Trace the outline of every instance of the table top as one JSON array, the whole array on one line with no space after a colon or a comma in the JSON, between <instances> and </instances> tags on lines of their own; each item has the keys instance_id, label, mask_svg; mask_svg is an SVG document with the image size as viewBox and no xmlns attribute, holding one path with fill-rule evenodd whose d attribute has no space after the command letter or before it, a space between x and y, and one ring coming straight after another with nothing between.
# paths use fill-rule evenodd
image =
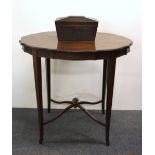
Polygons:
<instances>
[{"instance_id":1,"label":"table top","mask_svg":"<svg viewBox=\"0 0 155 155\"><path fill-rule=\"evenodd\" d=\"M31 49L36 49L38 52L40 56L54 57L53 55L49 56L49 55L50 54L55 53L56 58L57 58L56 54L60 55L65 54L69 54L69 53L73 55L80 56L82 54L88 54L93 56L95 57L91 59L99 59L104 57L104 53L106 55L112 54L111 53L117 57L128 53L129 49L132 44L131 40L125 37L113 34L107 33L98 33L97 32L95 41L64 41L58 42L57 36L56 32L52 31L54 32L44 32L28 35L21 38L20 42L23 46L25 50L24 51L29 53L31 54L30 48ZM96 54L100 55L98 58ZM46 52L51 52L48 54L49 53Z\"/></svg>"}]
</instances>

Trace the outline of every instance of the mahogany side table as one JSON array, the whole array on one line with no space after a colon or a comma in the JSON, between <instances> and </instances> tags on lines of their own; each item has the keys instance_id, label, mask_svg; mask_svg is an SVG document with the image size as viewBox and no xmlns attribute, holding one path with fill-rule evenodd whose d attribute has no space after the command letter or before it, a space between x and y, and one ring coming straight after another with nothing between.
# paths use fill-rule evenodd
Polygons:
<instances>
[{"instance_id":1,"label":"mahogany side table","mask_svg":"<svg viewBox=\"0 0 155 155\"><path fill-rule=\"evenodd\" d=\"M21 38L20 43L22 46L24 51L32 55L33 59L34 74L35 84L37 103L38 114L39 124L39 131L40 135L39 139L39 143L42 144L43 140L43 126L59 118L62 114L68 110L73 107L78 107L83 111L92 119L96 122L104 126L105 126L106 138L106 145L109 146L109 138L110 124L112 101L113 95L113 91L115 72L116 58L125 55L129 52L132 42L130 39L120 36L112 34L106 33L97 33L96 36L95 42L89 41L71 41L67 42L63 41L58 43L56 32L43 32L41 33L33 34L25 36ZM72 101L58 101L51 99L50 78L50 59L54 59L73 60L77 61L80 60L97 60L102 59L104 63L103 64L103 72L102 95L102 100L95 102L82 101L78 101L80 100L74 97ZM55 117L50 120L43 122L43 110L42 89L42 85L41 62L41 57L45 58L46 67L47 89L48 111L50 113L50 102L61 104L66 103L70 104L64 110ZM97 119L81 105L83 104L97 104L102 102L102 111L103 115L106 111L105 117L105 121L100 121ZM105 101L106 103L106 110L105 107Z\"/></svg>"}]
</instances>

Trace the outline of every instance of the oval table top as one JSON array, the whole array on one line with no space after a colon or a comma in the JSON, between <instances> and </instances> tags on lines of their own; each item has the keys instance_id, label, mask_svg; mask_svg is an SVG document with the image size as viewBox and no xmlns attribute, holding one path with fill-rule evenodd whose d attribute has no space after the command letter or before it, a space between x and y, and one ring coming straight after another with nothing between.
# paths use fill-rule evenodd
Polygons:
<instances>
[{"instance_id":1,"label":"oval table top","mask_svg":"<svg viewBox=\"0 0 155 155\"><path fill-rule=\"evenodd\" d=\"M36 49L38 53L39 56L44 57L48 57L55 58L76 60L80 59L81 60L96 59L100 59L108 57L112 55L116 57L129 53L129 49L132 44L131 40L125 37L113 34L107 33L98 33L97 32L95 41L58 41L56 32L52 31L54 32L44 32L28 35L21 38L20 42L23 46L24 51L29 53L32 54L32 49Z\"/></svg>"}]
</instances>

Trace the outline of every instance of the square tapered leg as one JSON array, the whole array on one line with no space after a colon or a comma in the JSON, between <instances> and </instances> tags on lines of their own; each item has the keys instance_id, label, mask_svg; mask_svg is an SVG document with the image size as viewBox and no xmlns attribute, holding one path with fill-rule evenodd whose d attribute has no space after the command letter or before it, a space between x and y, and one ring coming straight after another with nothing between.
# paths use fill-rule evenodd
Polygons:
<instances>
[{"instance_id":1,"label":"square tapered leg","mask_svg":"<svg viewBox=\"0 0 155 155\"><path fill-rule=\"evenodd\" d=\"M47 91L47 104L48 108L47 109L48 113L50 113L51 105L50 98L51 100L51 82L50 78L51 80L50 73L50 58L45 58L46 70L46 77Z\"/></svg>"},{"instance_id":2,"label":"square tapered leg","mask_svg":"<svg viewBox=\"0 0 155 155\"><path fill-rule=\"evenodd\" d=\"M103 75L102 88L102 112L104 115L105 111L105 103L106 99L105 101L106 92L106 88L107 74L107 62L106 58L103 62Z\"/></svg>"},{"instance_id":3,"label":"square tapered leg","mask_svg":"<svg viewBox=\"0 0 155 155\"><path fill-rule=\"evenodd\" d=\"M32 54L33 56L33 63L34 71L35 87L36 91L37 105L38 113L39 129L39 143L42 144L43 138L43 108L42 93L42 81L41 66L41 57L39 57L38 58L37 53L35 49Z\"/></svg>"},{"instance_id":4,"label":"square tapered leg","mask_svg":"<svg viewBox=\"0 0 155 155\"><path fill-rule=\"evenodd\" d=\"M116 58L111 58L113 59L109 59L108 61L107 68L108 66L107 71L107 93L106 108L106 129L105 127L106 135L106 144L108 147L110 143L109 140L110 124L111 114L112 102L113 94L113 90L114 82L115 72Z\"/></svg>"}]
</instances>

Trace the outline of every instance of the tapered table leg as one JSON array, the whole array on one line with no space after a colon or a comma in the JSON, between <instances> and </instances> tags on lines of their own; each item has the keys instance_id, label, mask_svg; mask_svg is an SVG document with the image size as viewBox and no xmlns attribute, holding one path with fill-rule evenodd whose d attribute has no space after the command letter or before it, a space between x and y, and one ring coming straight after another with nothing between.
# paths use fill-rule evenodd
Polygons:
<instances>
[{"instance_id":1,"label":"tapered table leg","mask_svg":"<svg viewBox=\"0 0 155 155\"><path fill-rule=\"evenodd\" d=\"M40 133L39 143L42 144L43 138L43 107L42 103L43 105L42 98L42 81L41 66L41 58L39 57L37 57L37 53L35 49L32 54L33 56L33 63L34 71L35 87L36 91L37 105L38 112L39 128L39 135Z\"/></svg>"},{"instance_id":2,"label":"tapered table leg","mask_svg":"<svg viewBox=\"0 0 155 155\"><path fill-rule=\"evenodd\" d=\"M103 76L102 89L102 112L104 115L105 111L105 99L106 89L106 85L107 71L107 62L106 58L103 62Z\"/></svg>"},{"instance_id":3,"label":"tapered table leg","mask_svg":"<svg viewBox=\"0 0 155 155\"><path fill-rule=\"evenodd\" d=\"M112 102L113 94L113 90L114 82L115 72L116 58L113 58L111 59L108 60L107 68L108 66L107 71L107 94L106 109L106 129L105 127L106 133L106 145L109 146L109 138L110 126L111 112Z\"/></svg>"},{"instance_id":4,"label":"tapered table leg","mask_svg":"<svg viewBox=\"0 0 155 155\"><path fill-rule=\"evenodd\" d=\"M51 86L50 73L50 58L45 58L46 70L46 76L47 90L47 96L48 110L47 108L48 113L50 113L51 105L50 99L51 97Z\"/></svg>"}]
</instances>

